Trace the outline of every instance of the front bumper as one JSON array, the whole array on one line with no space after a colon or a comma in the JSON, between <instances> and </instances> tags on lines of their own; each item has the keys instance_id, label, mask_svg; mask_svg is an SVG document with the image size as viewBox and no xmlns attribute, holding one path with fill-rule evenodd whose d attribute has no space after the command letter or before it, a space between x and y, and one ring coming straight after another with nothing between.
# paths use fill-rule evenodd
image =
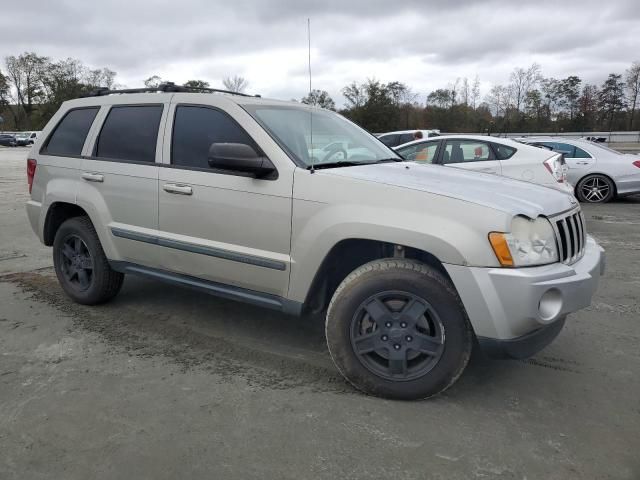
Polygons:
<instances>
[{"instance_id":1,"label":"front bumper","mask_svg":"<svg viewBox=\"0 0 640 480\"><path fill-rule=\"evenodd\" d=\"M605 260L604 251L591 237L587 237L587 243L584 256L571 266L560 263L538 267L520 268L487 268L444 265L460 296L480 344L490 347L506 341L505 345L511 345L507 350L515 351L518 341L523 348L523 356L531 355L545 346L558 334L567 315L590 305L593 296L598 286L599 278L604 272ZM509 352L508 356L517 356Z\"/></svg>"}]
</instances>

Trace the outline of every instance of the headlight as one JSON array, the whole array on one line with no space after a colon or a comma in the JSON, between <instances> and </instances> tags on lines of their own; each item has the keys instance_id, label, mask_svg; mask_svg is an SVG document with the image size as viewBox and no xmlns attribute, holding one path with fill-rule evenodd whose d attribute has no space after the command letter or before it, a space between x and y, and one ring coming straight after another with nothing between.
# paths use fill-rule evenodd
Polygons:
<instances>
[{"instance_id":1,"label":"headlight","mask_svg":"<svg viewBox=\"0 0 640 480\"><path fill-rule=\"evenodd\" d=\"M550 264L559 260L555 234L549 221L545 218L538 217L534 221L522 216L518 216L513 219L510 233L493 232L489 234L489 240L499 261L502 266L514 266L518 267Z\"/></svg>"}]
</instances>

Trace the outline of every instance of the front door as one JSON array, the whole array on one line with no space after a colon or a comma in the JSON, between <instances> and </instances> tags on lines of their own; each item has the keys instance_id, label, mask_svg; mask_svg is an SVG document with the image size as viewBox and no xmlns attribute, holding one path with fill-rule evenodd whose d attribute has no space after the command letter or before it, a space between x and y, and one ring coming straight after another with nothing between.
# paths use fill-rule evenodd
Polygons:
<instances>
[{"instance_id":1,"label":"front door","mask_svg":"<svg viewBox=\"0 0 640 480\"><path fill-rule=\"evenodd\" d=\"M160 169L158 182L159 198L159 244L165 247L166 252L162 259L162 267L166 270L264 293L285 297L289 281L292 190L292 172L279 172L276 178L258 179L232 172L214 171L209 167L208 152L212 143L241 143L249 145L259 152L263 151L256 141L226 112L211 105L182 104L178 95L170 110L165 135L165 148L169 163Z\"/></svg>"}]
</instances>

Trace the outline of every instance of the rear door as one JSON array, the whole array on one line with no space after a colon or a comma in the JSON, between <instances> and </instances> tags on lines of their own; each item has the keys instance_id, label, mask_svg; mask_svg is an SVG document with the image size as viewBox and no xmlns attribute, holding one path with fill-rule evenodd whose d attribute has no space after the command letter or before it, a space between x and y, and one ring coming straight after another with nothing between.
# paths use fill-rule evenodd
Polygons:
<instances>
[{"instance_id":1,"label":"rear door","mask_svg":"<svg viewBox=\"0 0 640 480\"><path fill-rule=\"evenodd\" d=\"M461 139L448 139L444 141L442 151L439 155L439 161L443 165L501 175L502 173L502 167L500 162L496 157L489 143L484 141Z\"/></svg>"},{"instance_id":2,"label":"rear door","mask_svg":"<svg viewBox=\"0 0 640 480\"><path fill-rule=\"evenodd\" d=\"M156 264L159 256L157 248L144 241L155 236L158 226L158 189L157 184L159 164L162 156L160 128L165 118L170 96L161 95L165 102L143 103L125 103L103 106L99 115L90 156L82 160L80 189L78 193L78 203L89 211L93 210L92 218L98 219L105 239L110 242L112 260L151 266Z\"/></svg>"},{"instance_id":3,"label":"rear door","mask_svg":"<svg viewBox=\"0 0 640 480\"><path fill-rule=\"evenodd\" d=\"M163 269L249 290L281 296L286 296L289 278L292 194L294 166L287 157L288 171L276 158L282 151L245 111L218 96L202 94L203 104L194 104L195 96L185 97L190 94L177 94L171 108L165 134L166 166L159 171L159 242L166 246L162 261ZM270 158L278 170L276 178L255 178L230 171L212 170L208 162L208 152L212 143L245 143ZM250 135L236 118L253 129Z\"/></svg>"}]
</instances>

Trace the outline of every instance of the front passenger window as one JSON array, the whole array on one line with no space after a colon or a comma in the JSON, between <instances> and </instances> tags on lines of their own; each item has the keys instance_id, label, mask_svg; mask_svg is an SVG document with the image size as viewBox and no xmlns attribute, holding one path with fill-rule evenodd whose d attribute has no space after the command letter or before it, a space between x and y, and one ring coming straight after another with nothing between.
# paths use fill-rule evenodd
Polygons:
<instances>
[{"instance_id":1,"label":"front passenger window","mask_svg":"<svg viewBox=\"0 0 640 480\"><path fill-rule=\"evenodd\" d=\"M237 143L249 145L255 150L259 150L249 135L228 115L218 110L202 106L178 106L176 110L173 128L171 159L171 164L187 167L209 169L208 155L211 143Z\"/></svg>"},{"instance_id":2,"label":"front passenger window","mask_svg":"<svg viewBox=\"0 0 640 480\"><path fill-rule=\"evenodd\" d=\"M432 163L437 150L438 142L431 142L429 143L414 144L398 150L398 153L404 158L409 161L414 161L420 163Z\"/></svg>"}]
</instances>

